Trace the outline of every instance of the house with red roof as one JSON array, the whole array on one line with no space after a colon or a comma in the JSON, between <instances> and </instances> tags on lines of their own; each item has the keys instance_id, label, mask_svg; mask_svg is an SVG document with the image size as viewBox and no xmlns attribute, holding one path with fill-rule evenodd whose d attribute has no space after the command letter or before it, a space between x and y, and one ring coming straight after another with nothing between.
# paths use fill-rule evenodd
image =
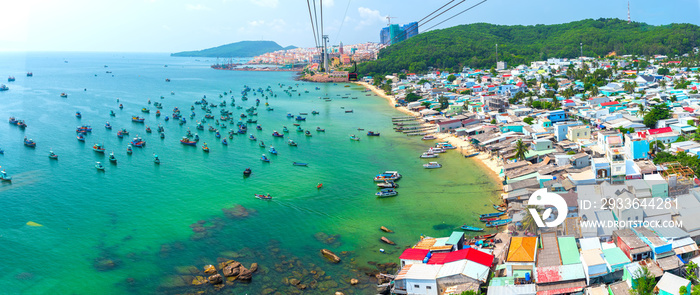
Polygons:
<instances>
[{"instance_id":1,"label":"house with red roof","mask_svg":"<svg viewBox=\"0 0 700 295\"><path fill-rule=\"evenodd\" d=\"M426 249L418 249L410 248L405 250L400 256L399 258L401 266L402 267L406 266L404 265L419 263L424 263L424 259L429 255L430 250Z\"/></svg>"},{"instance_id":2,"label":"house with red roof","mask_svg":"<svg viewBox=\"0 0 700 295\"><path fill-rule=\"evenodd\" d=\"M646 137L650 142L658 140L664 143L664 144L669 143L675 142L675 140L681 135L670 127L664 127L662 128L652 129L646 130Z\"/></svg>"}]
</instances>

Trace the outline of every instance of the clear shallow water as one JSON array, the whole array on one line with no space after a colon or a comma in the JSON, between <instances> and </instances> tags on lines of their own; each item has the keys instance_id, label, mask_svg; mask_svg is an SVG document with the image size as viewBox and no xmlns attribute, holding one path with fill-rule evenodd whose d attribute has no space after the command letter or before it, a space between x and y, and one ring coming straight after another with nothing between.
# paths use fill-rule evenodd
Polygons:
<instances>
[{"instance_id":1,"label":"clear shallow water","mask_svg":"<svg viewBox=\"0 0 700 295\"><path fill-rule=\"evenodd\" d=\"M285 294L297 289L283 284L284 279L296 277L306 284L319 283L304 292L324 294L331 290L343 290L347 293L373 293L373 287L364 273L376 268L366 262L396 262L402 248L415 242L421 235L444 236L463 223L478 225L475 213L489 212L497 187L477 165L453 151L439 157L442 169L423 169L418 155L432 143L392 132L391 116L402 116L377 96L365 96L362 87L295 82L291 73L218 71L208 68L215 60L176 58L158 54L84 53L4 53L0 55L0 79L11 90L0 93L0 118L5 121L10 115L27 121L26 131L0 121L0 165L14 177L12 184L0 183L0 283L9 293L173 293L201 290L178 283L178 266L202 266L234 252L247 267L254 261L262 265L250 284L236 284L225 289L233 293L259 293L268 288ZM276 156L239 134L224 147L212 132L195 130L195 121L189 118L192 103L205 95L210 102L220 103L219 94L231 90L240 110L227 106L236 116L260 99L258 122L264 131L248 131L279 150ZM386 170L398 170L403 174L397 198L376 199L372 176ZM267 100L275 111L266 111L262 95L249 95L249 101L241 101L240 92L245 84L255 89L270 86L277 95ZM211 149L210 153L177 142L190 127ZM312 130L311 138L296 132L286 113L309 112L301 127ZM318 253L323 247L337 252L350 251L337 266L327 263ZM106 156L94 153L90 147L99 141L116 154L118 165L109 164ZM239 204L252 211L246 218L229 218L222 210ZM87 123L94 127L84 144L76 140L75 127ZM148 142L128 157L126 146L136 133ZM189 123L183 125L163 119L179 106ZM319 232L340 235L337 242L325 244ZM282 131L283 124L291 130L283 139L271 137L272 130ZM36 150L22 146L24 135L37 141ZM155 118L155 107L146 102L163 102L162 117ZM255 200L253 193L271 193L273 201ZM315 277L303 271L323 269L328 277ZM116 131L124 127L132 133L123 139L116 138ZM292 98L285 94L278 85L295 86ZM146 124L131 123L131 115L146 116ZM399 244L391 247L378 241L384 235ZM155 130L159 123L164 126L166 138L162 141ZM103 161L106 172L95 171L94 161ZM158 166L152 163L152 153L158 153L163 163ZM381 137L365 137L367 130L380 131ZM349 287L349 278L360 278L360 286ZM59 155L59 161L48 160L49 149ZM392 234L382 233L378 228L383 225L396 231ZM241 177L246 166L254 171L250 178ZM95 265L108 260L114 261L114 268ZM264 152L272 159L270 164L258 160ZM289 147L285 142L290 138L298 142L299 147ZM361 135L359 143L348 139L349 134ZM291 166L294 161L310 163L308 167ZM196 119L202 119L205 113L196 106ZM290 261L298 265L290 269L279 264ZM8 74L16 77L17 81L5 83ZM113 130L104 129L105 120L111 122ZM141 107L150 107L151 114L141 113ZM326 129L325 133L314 132L316 125ZM28 221L38 222L42 227L27 226ZM144 126L150 126L155 132L147 134ZM82 111L82 119L75 118L75 111ZM194 225L204 221L205 231ZM117 97L125 108L119 111ZM217 118L220 107L211 110ZM117 113L116 117L108 116L111 109ZM318 97L332 97L328 103ZM69 98L58 97L64 91Z\"/></svg>"}]
</instances>

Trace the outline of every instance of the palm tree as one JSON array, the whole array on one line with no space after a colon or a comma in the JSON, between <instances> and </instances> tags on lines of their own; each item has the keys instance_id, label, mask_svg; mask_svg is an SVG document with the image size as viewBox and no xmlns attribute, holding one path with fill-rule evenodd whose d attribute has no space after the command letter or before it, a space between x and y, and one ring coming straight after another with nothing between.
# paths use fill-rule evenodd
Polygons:
<instances>
[{"instance_id":1,"label":"palm tree","mask_svg":"<svg viewBox=\"0 0 700 295\"><path fill-rule=\"evenodd\" d=\"M526 158L526 154L529 149L529 146L524 143L523 143L522 139L518 139L518 141L516 143L515 149L516 153L515 157L520 160L525 160Z\"/></svg>"},{"instance_id":2,"label":"palm tree","mask_svg":"<svg viewBox=\"0 0 700 295\"><path fill-rule=\"evenodd\" d=\"M650 142L649 149L650 153L654 153L655 154L660 150L666 149L665 148L665 146L662 141L658 140L653 140L655 141Z\"/></svg>"},{"instance_id":3,"label":"palm tree","mask_svg":"<svg viewBox=\"0 0 700 295\"><path fill-rule=\"evenodd\" d=\"M665 87L666 85L666 81L662 78L659 82L659 86L661 87Z\"/></svg>"},{"instance_id":4,"label":"palm tree","mask_svg":"<svg viewBox=\"0 0 700 295\"><path fill-rule=\"evenodd\" d=\"M531 233L537 233L538 227L532 215L529 211L529 210L525 212L525 215L521 221L523 229L524 230ZM539 216L542 216L543 208L538 206L539 207L534 207L534 208L537 212Z\"/></svg>"},{"instance_id":5,"label":"palm tree","mask_svg":"<svg viewBox=\"0 0 700 295\"><path fill-rule=\"evenodd\" d=\"M639 108L638 115L639 113L640 117L644 117L645 113L646 115L646 110L644 104L639 104Z\"/></svg>"},{"instance_id":6,"label":"palm tree","mask_svg":"<svg viewBox=\"0 0 700 295\"><path fill-rule=\"evenodd\" d=\"M655 277L651 273L646 266L644 266L637 270L633 275L633 277L636 282L636 287L630 291L631 293L637 295L650 295L654 294L653 292L656 282Z\"/></svg>"}]
</instances>

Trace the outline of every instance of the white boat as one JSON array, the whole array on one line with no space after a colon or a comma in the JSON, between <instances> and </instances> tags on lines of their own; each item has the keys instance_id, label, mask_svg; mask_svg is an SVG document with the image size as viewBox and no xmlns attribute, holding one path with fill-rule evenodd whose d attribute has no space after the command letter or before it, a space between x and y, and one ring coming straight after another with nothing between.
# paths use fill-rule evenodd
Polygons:
<instances>
[{"instance_id":1,"label":"white boat","mask_svg":"<svg viewBox=\"0 0 700 295\"><path fill-rule=\"evenodd\" d=\"M436 137L432 135L427 135L423 137L422 140L432 140L436 139Z\"/></svg>"},{"instance_id":2,"label":"white boat","mask_svg":"<svg viewBox=\"0 0 700 295\"><path fill-rule=\"evenodd\" d=\"M445 149L441 148L431 148L426 152L431 153L444 153L445 151Z\"/></svg>"},{"instance_id":3,"label":"white boat","mask_svg":"<svg viewBox=\"0 0 700 295\"><path fill-rule=\"evenodd\" d=\"M458 148L449 143L445 142L441 143L436 144L436 148L441 148L445 150L451 149L455 149Z\"/></svg>"},{"instance_id":4,"label":"white boat","mask_svg":"<svg viewBox=\"0 0 700 295\"><path fill-rule=\"evenodd\" d=\"M394 181L400 179L402 176L396 171L385 171L385 172L376 176L375 175L374 181L377 182L383 182L388 180L390 181Z\"/></svg>"},{"instance_id":5,"label":"white boat","mask_svg":"<svg viewBox=\"0 0 700 295\"><path fill-rule=\"evenodd\" d=\"M439 155L434 153L428 152L423 153L420 157L421 158L435 158L439 157Z\"/></svg>"},{"instance_id":6,"label":"white boat","mask_svg":"<svg viewBox=\"0 0 700 295\"><path fill-rule=\"evenodd\" d=\"M383 188L398 188L398 184L392 181L383 181L385 182L377 183L377 185L378 187Z\"/></svg>"},{"instance_id":7,"label":"white boat","mask_svg":"<svg viewBox=\"0 0 700 295\"><path fill-rule=\"evenodd\" d=\"M397 191L392 188L385 188L376 193L375 195L379 197L387 197L394 196L398 194Z\"/></svg>"},{"instance_id":8,"label":"white boat","mask_svg":"<svg viewBox=\"0 0 700 295\"><path fill-rule=\"evenodd\" d=\"M430 162L428 163L423 165L424 168L429 169L441 168L443 166L437 162Z\"/></svg>"},{"instance_id":9,"label":"white boat","mask_svg":"<svg viewBox=\"0 0 700 295\"><path fill-rule=\"evenodd\" d=\"M105 169L105 168L100 162L96 162L95 166L97 170L99 170L104 171Z\"/></svg>"}]
</instances>

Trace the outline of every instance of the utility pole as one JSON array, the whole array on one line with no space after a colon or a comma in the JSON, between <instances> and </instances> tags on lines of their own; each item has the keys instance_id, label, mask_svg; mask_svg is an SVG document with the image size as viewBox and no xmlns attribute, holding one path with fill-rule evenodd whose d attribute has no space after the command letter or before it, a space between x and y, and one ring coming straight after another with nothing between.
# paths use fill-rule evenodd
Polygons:
<instances>
[{"instance_id":1,"label":"utility pole","mask_svg":"<svg viewBox=\"0 0 700 295\"><path fill-rule=\"evenodd\" d=\"M324 63L324 67L326 72L329 72L329 65L327 48L327 44L329 39L328 35L323 35L323 49Z\"/></svg>"},{"instance_id":2,"label":"utility pole","mask_svg":"<svg viewBox=\"0 0 700 295\"><path fill-rule=\"evenodd\" d=\"M495 46L496 50L496 67L498 67L498 45L496 42Z\"/></svg>"},{"instance_id":3,"label":"utility pole","mask_svg":"<svg viewBox=\"0 0 700 295\"><path fill-rule=\"evenodd\" d=\"M580 44L580 57L582 58L583 57L582 50L582 41Z\"/></svg>"}]
</instances>

